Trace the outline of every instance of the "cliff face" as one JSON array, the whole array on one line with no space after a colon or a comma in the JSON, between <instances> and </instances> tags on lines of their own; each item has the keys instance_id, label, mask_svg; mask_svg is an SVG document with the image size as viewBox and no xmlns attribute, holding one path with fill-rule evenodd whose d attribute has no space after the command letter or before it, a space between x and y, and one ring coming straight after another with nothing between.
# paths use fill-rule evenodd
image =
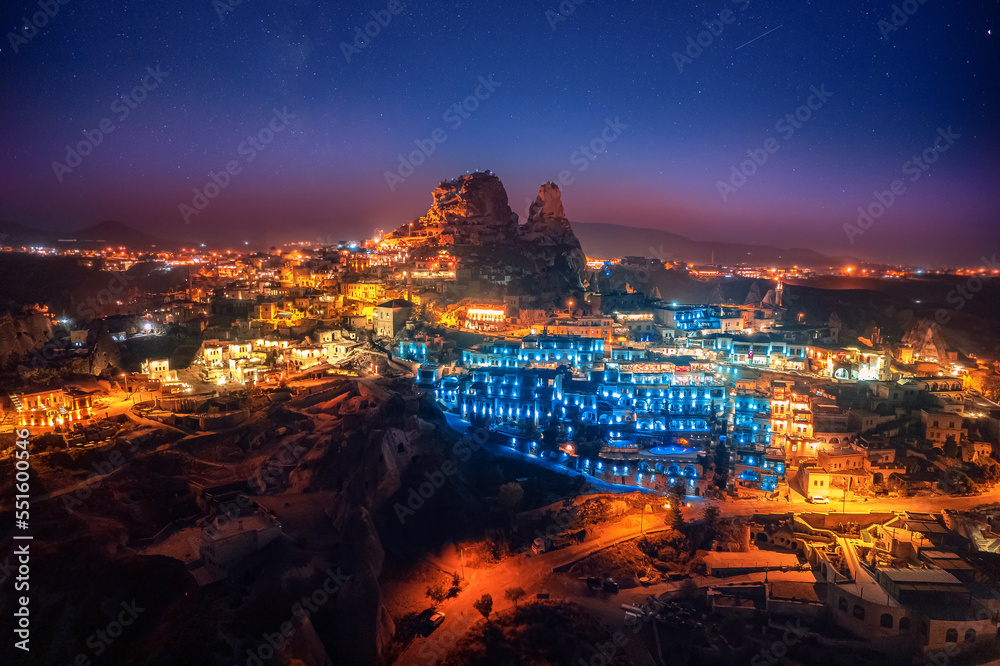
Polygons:
<instances>
[{"instance_id":1,"label":"cliff face","mask_svg":"<svg viewBox=\"0 0 1000 666\"><path fill-rule=\"evenodd\" d=\"M907 333L902 337L902 342L911 346L914 352L922 358L936 358L943 363L956 357L953 349L946 340L941 326L930 319L921 319L916 321Z\"/></svg>"},{"instance_id":2,"label":"cliff face","mask_svg":"<svg viewBox=\"0 0 1000 666\"><path fill-rule=\"evenodd\" d=\"M516 239L518 228L517 216L510 208L507 194L499 178L489 171L462 176L449 181L444 181L433 191L433 204L426 215L396 230L389 237L406 238L408 243L413 245L432 244L471 244L476 245L508 241Z\"/></svg>"},{"instance_id":3,"label":"cliff face","mask_svg":"<svg viewBox=\"0 0 1000 666\"><path fill-rule=\"evenodd\" d=\"M0 312L0 367L30 355L32 351L42 348L52 337L52 330L49 319L42 314L24 315L15 316L8 312Z\"/></svg>"},{"instance_id":4,"label":"cliff face","mask_svg":"<svg viewBox=\"0 0 1000 666\"><path fill-rule=\"evenodd\" d=\"M539 193L529 209L528 221L519 229L521 237L525 240L547 244L561 244L570 245L580 248L580 244L573 231L564 211L561 199L561 192L556 184L549 182L541 185Z\"/></svg>"},{"instance_id":5,"label":"cliff face","mask_svg":"<svg viewBox=\"0 0 1000 666\"><path fill-rule=\"evenodd\" d=\"M492 290L502 290L509 294L529 295L540 301L559 302L569 293L581 289L585 256L563 209L560 190L553 182L542 185L525 224L519 225L517 215L510 209L508 196L500 179L490 171L462 176L440 184L433 193L434 202L427 214L387 235L384 240L395 245L409 247L417 257L423 248L449 247L460 259L459 284L471 290L469 295L485 296Z\"/></svg>"}]
</instances>

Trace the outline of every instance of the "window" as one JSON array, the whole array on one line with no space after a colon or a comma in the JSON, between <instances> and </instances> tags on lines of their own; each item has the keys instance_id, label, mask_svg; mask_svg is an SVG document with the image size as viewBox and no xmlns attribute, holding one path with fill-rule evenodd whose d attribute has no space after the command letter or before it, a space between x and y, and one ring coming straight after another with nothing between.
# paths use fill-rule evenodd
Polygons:
<instances>
[{"instance_id":1,"label":"window","mask_svg":"<svg viewBox=\"0 0 1000 666\"><path fill-rule=\"evenodd\" d=\"M838 608L845 613L848 609L848 603L846 598L840 597L838 603Z\"/></svg>"},{"instance_id":2,"label":"window","mask_svg":"<svg viewBox=\"0 0 1000 666\"><path fill-rule=\"evenodd\" d=\"M975 642L976 638L976 631L972 628L970 628L965 631L964 642L967 644L971 644Z\"/></svg>"},{"instance_id":3,"label":"window","mask_svg":"<svg viewBox=\"0 0 1000 666\"><path fill-rule=\"evenodd\" d=\"M883 613L880 618L880 626L886 628L893 628L893 616L887 613Z\"/></svg>"},{"instance_id":4,"label":"window","mask_svg":"<svg viewBox=\"0 0 1000 666\"><path fill-rule=\"evenodd\" d=\"M852 613L855 618L860 620L864 620L865 614L865 608L858 604L855 604L853 608L853 613Z\"/></svg>"},{"instance_id":5,"label":"window","mask_svg":"<svg viewBox=\"0 0 1000 666\"><path fill-rule=\"evenodd\" d=\"M949 643L957 643L957 630L954 628L947 629L945 641Z\"/></svg>"},{"instance_id":6,"label":"window","mask_svg":"<svg viewBox=\"0 0 1000 666\"><path fill-rule=\"evenodd\" d=\"M910 631L910 618L905 616L899 619L898 628L901 631Z\"/></svg>"}]
</instances>

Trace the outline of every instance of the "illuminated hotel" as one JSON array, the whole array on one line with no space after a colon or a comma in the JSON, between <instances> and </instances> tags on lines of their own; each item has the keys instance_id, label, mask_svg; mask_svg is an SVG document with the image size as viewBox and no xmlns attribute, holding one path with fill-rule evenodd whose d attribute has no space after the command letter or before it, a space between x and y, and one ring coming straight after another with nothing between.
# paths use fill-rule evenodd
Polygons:
<instances>
[{"instance_id":1,"label":"illuminated hotel","mask_svg":"<svg viewBox=\"0 0 1000 666\"><path fill-rule=\"evenodd\" d=\"M16 413L17 425L25 427L54 427L77 423L87 423L91 417L92 400L89 393L70 388L60 388L31 392L11 393L10 398Z\"/></svg>"}]
</instances>

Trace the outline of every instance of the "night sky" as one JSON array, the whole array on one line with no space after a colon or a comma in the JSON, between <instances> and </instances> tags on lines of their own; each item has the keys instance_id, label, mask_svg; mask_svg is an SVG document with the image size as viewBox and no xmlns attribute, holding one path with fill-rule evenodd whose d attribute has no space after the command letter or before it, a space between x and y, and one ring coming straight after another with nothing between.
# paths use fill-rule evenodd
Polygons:
<instances>
[{"instance_id":1,"label":"night sky","mask_svg":"<svg viewBox=\"0 0 1000 666\"><path fill-rule=\"evenodd\" d=\"M158 236L214 239L251 237L356 238L412 220L426 211L439 180L488 167L502 178L514 209L523 216L540 183L570 174L562 197L570 219L664 229L695 238L811 247L830 254L975 264L982 253L1000 251L998 66L997 2L929 0L897 3L896 28L890 0L834 2L629 2L618 0L471 2L308 2L179 0L157 3L66 1L40 29L31 26L38 2L12 0L0 12L4 34L0 49L0 157L0 218L45 228L74 229L112 218ZM898 179L906 189L852 244L844 228ZM768 160L724 199L719 187L752 150ZM415 140L435 149L402 181L387 185L386 171L399 174L399 156L418 150ZM66 147L94 136L103 121L114 129L70 170ZM229 183L195 215L182 213L211 179ZM354 41L374 12L388 25L368 25L375 38ZM929 149L935 161L923 171L907 161ZM775 124L797 111L809 118L792 127ZM578 151L603 134L595 160Z\"/></svg>"}]
</instances>

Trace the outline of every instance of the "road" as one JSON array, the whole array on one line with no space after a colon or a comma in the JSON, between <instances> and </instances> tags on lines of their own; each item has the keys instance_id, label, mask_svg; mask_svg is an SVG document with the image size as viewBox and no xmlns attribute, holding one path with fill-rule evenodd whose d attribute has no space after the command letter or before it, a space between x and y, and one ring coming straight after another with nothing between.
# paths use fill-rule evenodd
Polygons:
<instances>
[{"instance_id":1,"label":"road","mask_svg":"<svg viewBox=\"0 0 1000 666\"><path fill-rule=\"evenodd\" d=\"M656 495L656 491L629 485L616 484L537 456L525 453L493 442L487 441L480 444L486 448L495 455L522 460L544 468L559 474L576 478L582 475L592 487L600 492L627 493L642 492ZM473 427L470 423L449 412L445 412L446 420L451 428L461 435L467 435L471 437L475 431L483 429Z\"/></svg>"},{"instance_id":2,"label":"road","mask_svg":"<svg viewBox=\"0 0 1000 666\"><path fill-rule=\"evenodd\" d=\"M532 599L537 593L550 592L553 586L560 586L561 582L553 579L553 569L571 563L605 547L640 536L639 530L631 528L613 527L597 539L539 555L521 554L511 557L490 569L474 570L466 568L469 585L456 598L445 601L438 609L446 613L446 620L430 637L417 637L395 663L399 666L431 666L444 657L471 626L482 618L471 605L485 593L492 595L494 613L510 609L513 605L504 598L506 588L520 586L528 593L526 599ZM621 618L620 604L644 600L649 593L644 587L635 592L609 596L607 602L614 618ZM578 583L580 595L587 596L582 583L570 580L570 585ZM456 560L454 566L457 571L460 565Z\"/></svg>"},{"instance_id":3,"label":"road","mask_svg":"<svg viewBox=\"0 0 1000 666\"><path fill-rule=\"evenodd\" d=\"M564 575L553 574L554 569L569 565L601 549L641 536L637 528L615 526L596 539L540 555L520 554L509 558L493 568L480 570L466 569L469 585L456 598L445 601L438 609L446 613L445 622L428 637L417 637L395 663L399 666L431 666L444 658L466 631L482 617L472 608L472 603L486 593L492 595L494 613L503 611L513 606L503 596L507 588L521 586L531 600L537 593L550 592L554 598L568 599L586 606L612 627L622 618L620 603L640 603L650 594L661 594L674 588L673 583L622 591L606 598L588 592L579 582ZM1000 486L988 493L974 497L956 497L944 496L869 500L865 502L851 500L847 502L847 515L857 513L905 511L926 512L946 509L967 510L979 505L1000 502ZM709 505L718 506L724 515L747 515L755 513L819 512L840 513L839 505L812 505L800 499L792 502L759 500L725 501L692 498L692 506L685 510L685 519L698 519ZM637 664L654 663L641 640L630 639L624 648L631 662ZM647 516L645 533L661 531L662 513L653 518ZM454 563L440 562L441 566L460 570L458 559Z\"/></svg>"},{"instance_id":4,"label":"road","mask_svg":"<svg viewBox=\"0 0 1000 666\"><path fill-rule=\"evenodd\" d=\"M502 612L512 607L503 594L508 587L521 586L529 599L542 592L551 593L554 598L570 599L586 606L613 627L622 617L620 603L640 603L650 594L667 592L671 585L622 591L605 599L588 592L580 583L566 576L553 574L554 569L569 565L601 549L640 536L637 528L614 526L596 539L540 555L522 554L511 557L491 569L475 570L467 568L468 586L456 598L447 600L438 608L447 614L444 623L428 637L417 637L395 662L399 666L430 666L443 659L472 625L482 617L473 609L472 603L486 593L492 595L494 612ZM755 513L822 512L837 514L846 509L846 514L857 513L907 511L926 512L946 509L967 510L979 505L1000 502L1000 486L987 493L972 497L935 496L904 498L851 499L846 502L833 501L825 506L808 503L799 493L790 493L790 500L720 500L701 498L688 498L692 505L684 511L686 519L698 519L709 505L718 506L723 515L747 515ZM655 663L642 641L630 639L624 648L630 661L637 664ZM448 415L449 424L461 434L468 434L472 429L468 423L452 415ZM647 520L645 532L650 533L650 525L661 525L662 514ZM459 570L460 564L457 560L453 563L441 562L441 566ZM522 453L521 457L538 462ZM632 492L639 490L627 487Z\"/></svg>"}]
</instances>

